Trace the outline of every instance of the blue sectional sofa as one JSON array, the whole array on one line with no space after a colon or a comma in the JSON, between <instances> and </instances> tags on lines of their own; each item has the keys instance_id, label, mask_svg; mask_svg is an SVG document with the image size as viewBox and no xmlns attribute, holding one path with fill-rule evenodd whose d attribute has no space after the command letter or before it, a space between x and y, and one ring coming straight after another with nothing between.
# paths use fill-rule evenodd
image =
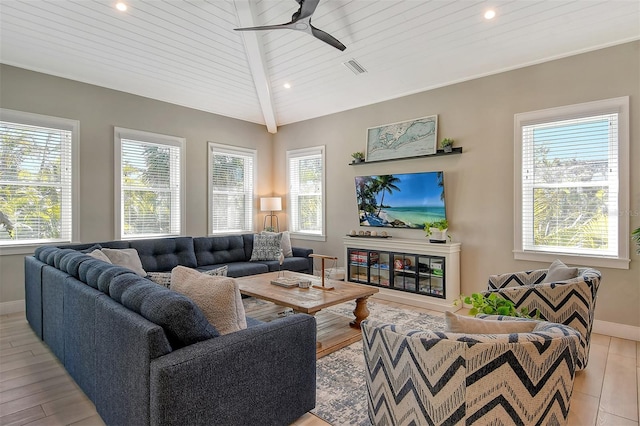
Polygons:
<instances>
[{"instance_id":1,"label":"blue sectional sofa","mask_svg":"<svg viewBox=\"0 0 640 426\"><path fill-rule=\"evenodd\" d=\"M112 425L286 425L315 407L315 371L316 325L314 317L302 314L282 318L266 323L247 317L248 328L221 336L207 321L200 309L188 298L138 275L128 269L98 260L82 252L95 244L38 247L34 256L25 257L25 292L27 320L34 331L51 349L74 379L92 401L105 423ZM168 271L179 265L205 270L228 264L229 276L235 277L277 270L278 262L249 262L253 235L190 238L186 237L98 243L105 248L136 248L145 271ZM306 272L312 269L309 249L293 248L294 257L285 259L284 268Z\"/></svg>"}]
</instances>

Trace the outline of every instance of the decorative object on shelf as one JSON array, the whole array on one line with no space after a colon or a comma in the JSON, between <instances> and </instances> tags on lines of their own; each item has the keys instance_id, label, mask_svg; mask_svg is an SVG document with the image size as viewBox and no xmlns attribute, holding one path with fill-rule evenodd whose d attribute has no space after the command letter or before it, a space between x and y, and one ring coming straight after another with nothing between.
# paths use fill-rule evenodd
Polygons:
<instances>
[{"instance_id":1,"label":"decorative object on shelf","mask_svg":"<svg viewBox=\"0 0 640 426\"><path fill-rule=\"evenodd\" d=\"M635 242L637 246L637 254L640 254L640 228L636 228L632 233L632 238Z\"/></svg>"},{"instance_id":2,"label":"decorative object on shelf","mask_svg":"<svg viewBox=\"0 0 640 426\"><path fill-rule=\"evenodd\" d=\"M435 154L437 150L437 115L425 117L402 122L393 123L367 129L367 143L366 154L367 162L391 159L405 158Z\"/></svg>"},{"instance_id":3,"label":"decorative object on shelf","mask_svg":"<svg viewBox=\"0 0 640 426\"><path fill-rule=\"evenodd\" d=\"M425 222L424 226L424 230L430 242L435 243L446 243L447 238L451 241L451 236L447 235L448 227L448 222L446 218L437 221L429 222Z\"/></svg>"},{"instance_id":4,"label":"decorative object on shelf","mask_svg":"<svg viewBox=\"0 0 640 426\"><path fill-rule=\"evenodd\" d=\"M358 233L354 230L351 230L348 235L352 236L356 236L357 234Z\"/></svg>"},{"instance_id":5,"label":"decorative object on shelf","mask_svg":"<svg viewBox=\"0 0 640 426\"><path fill-rule=\"evenodd\" d=\"M260 211L269 211L270 213L265 216L263 225L263 229L266 231L279 232L279 228L278 217L274 213L274 211L282 211L282 206L281 197L261 197L260 200ZM270 226L267 227L267 218L270 218ZM275 228L274 225L274 217L275 219Z\"/></svg>"},{"instance_id":6,"label":"decorative object on shelf","mask_svg":"<svg viewBox=\"0 0 640 426\"><path fill-rule=\"evenodd\" d=\"M359 163L364 162L365 158L364 153L362 152L355 152L350 155L353 157L352 163Z\"/></svg>"},{"instance_id":7,"label":"decorative object on shelf","mask_svg":"<svg viewBox=\"0 0 640 426\"><path fill-rule=\"evenodd\" d=\"M359 163L355 163L353 162L347 164L350 166L358 166L367 164L394 161L398 161L406 159L426 158L442 156L447 156L457 154L461 154L463 151L462 147L453 147L451 152L446 152L442 149L438 149L435 153L427 155L423 155L414 157L400 158L389 159L377 160L369 160Z\"/></svg>"},{"instance_id":8,"label":"decorative object on shelf","mask_svg":"<svg viewBox=\"0 0 640 426\"><path fill-rule=\"evenodd\" d=\"M325 260L329 259L330 260L334 260L334 262L337 262L337 258L338 257L319 254L315 254L311 253L313 254L309 254L309 257L316 258L320 258L321 260L321 287L315 287L322 290L334 290L335 288L336 287L330 286L325 286Z\"/></svg>"},{"instance_id":9,"label":"decorative object on shelf","mask_svg":"<svg viewBox=\"0 0 640 426\"><path fill-rule=\"evenodd\" d=\"M534 317L530 316L528 308L522 307L519 311L515 308L514 303L494 293L474 293L470 296L460 295L460 298L454 302L456 306L462 302L473 306L472 307L467 315L474 316L478 314L498 315L527 318L534 318L538 320L539 316Z\"/></svg>"},{"instance_id":10,"label":"decorative object on shelf","mask_svg":"<svg viewBox=\"0 0 640 426\"><path fill-rule=\"evenodd\" d=\"M351 234L347 234L348 237L365 238L370 238L387 239L392 237L389 235L363 235Z\"/></svg>"},{"instance_id":11,"label":"decorative object on shelf","mask_svg":"<svg viewBox=\"0 0 640 426\"><path fill-rule=\"evenodd\" d=\"M451 153L454 141L455 140L448 138L446 138L442 140L441 145L442 148L445 153Z\"/></svg>"}]
</instances>

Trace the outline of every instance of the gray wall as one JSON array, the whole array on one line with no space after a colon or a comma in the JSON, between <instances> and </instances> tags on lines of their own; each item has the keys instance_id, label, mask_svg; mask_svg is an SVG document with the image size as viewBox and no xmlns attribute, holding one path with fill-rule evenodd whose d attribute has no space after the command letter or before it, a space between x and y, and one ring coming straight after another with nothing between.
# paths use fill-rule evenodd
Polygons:
<instances>
[{"instance_id":1,"label":"gray wall","mask_svg":"<svg viewBox=\"0 0 640 426\"><path fill-rule=\"evenodd\" d=\"M4 108L78 120L80 124L80 229L79 240L84 242L114 240L114 126L182 137L186 138L186 235L207 235L207 141L258 149L258 171L256 203L259 195L270 195L272 183L272 137L263 126L104 88L0 64L0 106ZM0 303L24 299L23 255L2 255L0 259Z\"/></svg>"},{"instance_id":2,"label":"gray wall","mask_svg":"<svg viewBox=\"0 0 640 426\"><path fill-rule=\"evenodd\" d=\"M630 96L631 134L631 230L640 226L640 66L639 42L634 42L437 89L337 114L281 127L276 136L274 148L274 180L276 193L285 194L285 150L323 144L327 146L327 217L328 237L326 243L304 242L318 253L340 255L340 265L344 266L343 236L351 229L360 230L357 215L353 177L360 175L444 170L448 220L453 240L462 243L461 264L461 287L464 295L485 289L488 274L548 267L546 263L513 260L514 162L513 134L515 113L622 96ZM438 138L454 138L457 146L463 146L463 155L395 161L348 167L351 152L365 150L367 127L438 114L439 123ZM604 274L596 311L596 319L640 327L640 258L633 249L630 270L598 268ZM411 230L390 230L394 237L424 239L424 232Z\"/></svg>"}]
</instances>

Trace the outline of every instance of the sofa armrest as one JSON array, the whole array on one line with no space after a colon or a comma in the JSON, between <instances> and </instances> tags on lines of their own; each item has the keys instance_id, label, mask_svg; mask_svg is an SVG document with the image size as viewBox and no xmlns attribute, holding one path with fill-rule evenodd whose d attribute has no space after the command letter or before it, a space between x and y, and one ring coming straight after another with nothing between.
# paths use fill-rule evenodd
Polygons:
<instances>
[{"instance_id":1,"label":"sofa armrest","mask_svg":"<svg viewBox=\"0 0 640 426\"><path fill-rule=\"evenodd\" d=\"M196 425L200 424L233 425L249 424L276 425L290 424L299 417L315 407L316 377L316 323L313 317L303 314L297 314L185 347L151 361L151 412L150 425Z\"/></svg>"},{"instance_id":2,"label":"sofa armrest","mask_svg":"<svg viewBox=\"0 0 640 426\"><path fill-rule=\"evenodd\" d=\"M313 258L309 257L309 255L313 253L313 249L307 248L296 247L292 247L292 252L294 257L303 257L308 259L309 266L307 271L305 271L309 274L314 274Z\"/></svg>"}]
</instances>

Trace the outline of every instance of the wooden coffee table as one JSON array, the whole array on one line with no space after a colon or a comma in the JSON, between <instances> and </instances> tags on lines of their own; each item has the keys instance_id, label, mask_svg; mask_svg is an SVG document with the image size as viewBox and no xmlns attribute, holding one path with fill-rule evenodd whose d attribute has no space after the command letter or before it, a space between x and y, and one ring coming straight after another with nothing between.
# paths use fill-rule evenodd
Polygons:
<instances>
[{"instance_id":1,"label":"wooden coffee table","mask_svg":"<svg viewBox=\"0 0 640 426\"><path fill-rule=\"evenodd\" d=\"M320 286L320 277L286 271L286 277L293 277L310 280L313 284L312 288L305 289L297 287L287 288L271 284L271 281L278 277L279 272L273 272L243 277L236 279L242 294L275 303L276 307L263 309L258 312L247 312L248 315L261 320L273 319L278 311L282 311L282 306L291 308L295 311L317 316L318 329L318 345L317 356L321 357L344 347L361 339L360 324L369 314L367 307L367 299L380 290L375 287L340 281L325 279L325 285L335 287L330 291L314 288ZM343 303L352 300L356 300L356 306L353 312L355 318L349 322L349 318L321 310L325 308Z\"/></svg>"}]
</instances>

